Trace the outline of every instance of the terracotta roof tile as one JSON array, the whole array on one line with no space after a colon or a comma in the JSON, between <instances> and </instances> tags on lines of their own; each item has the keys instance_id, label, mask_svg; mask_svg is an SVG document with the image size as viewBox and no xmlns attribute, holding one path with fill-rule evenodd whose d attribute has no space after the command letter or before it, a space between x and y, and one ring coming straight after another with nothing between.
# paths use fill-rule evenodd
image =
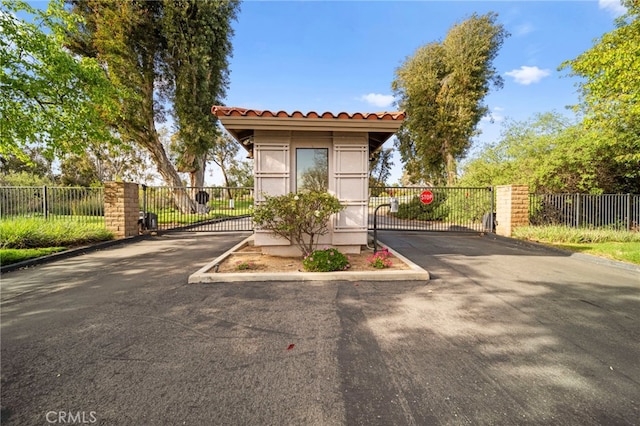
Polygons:
<instances>
[{"instance_id":1,"label":"terracotta roof tile","mask_svg":"<svg viewBox=\"0 0 640 426\"><path fill-rule=\"evenodd\" d=\"M258 110L234 107L216 106L212 106L212 114L218 117L228 116L245 117L272 117L295 118L347 119L356 120L402 120L406 117L404 112L386 112L364 113L357 112L355 113L339 112L337 115L330 112L325 112L320 114L314 111L311 111L305 114L299 111L288 113L284 111L273 112L268 110Z\"/></svg>"}]
</instances>

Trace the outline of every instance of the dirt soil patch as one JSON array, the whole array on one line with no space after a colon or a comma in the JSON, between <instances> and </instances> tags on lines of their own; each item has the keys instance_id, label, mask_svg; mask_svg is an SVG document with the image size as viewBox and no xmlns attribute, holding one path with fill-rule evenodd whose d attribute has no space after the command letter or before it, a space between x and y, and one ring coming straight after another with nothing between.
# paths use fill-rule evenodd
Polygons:
<instances>
[{"instance_id":1,"label":"dirt soil patch","mask_svg":"<svg viewBox=\"0 0 640 426\"><path fill-rule=\"evenodd\" d=\"M302 263L302 257L283 257L263 254L260 247L251 245L247 245L236 251L222 261L219 266L218 273L267 272L305 272ZM371 266L367 259L373 255L373 251L364 246L359 254L347 254L350 264L349 271L373 271L380 270ZM401 270L407 270L411 268L395 256L391 255L392 267L382 269L386 271ZM247 268L242 270L240 265L244 265Z\"/></svg>"}]
</instances>

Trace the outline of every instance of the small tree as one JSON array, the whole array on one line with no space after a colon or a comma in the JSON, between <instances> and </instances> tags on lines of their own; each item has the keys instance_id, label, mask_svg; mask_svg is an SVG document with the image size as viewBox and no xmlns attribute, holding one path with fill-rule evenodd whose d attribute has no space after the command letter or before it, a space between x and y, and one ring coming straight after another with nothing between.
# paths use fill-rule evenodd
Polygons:
<instances>
[{"instance_id":1,"label":"small tree","mask_svg":"<svg viewBox=\"0 0 640 426\"><path fill-rule=\"evenodd\" d=\"M310 191L296 194L292 193L280 196L266 196L265 202L257 206L255 210L253 219L258 228L272 231L277 237L281 237L298 246L304 255L312 253L319 237L326 234L329 230L329 219L331 215L340 212L344 207L335 196L325 192Z\"/></svg>"}]
</instances>

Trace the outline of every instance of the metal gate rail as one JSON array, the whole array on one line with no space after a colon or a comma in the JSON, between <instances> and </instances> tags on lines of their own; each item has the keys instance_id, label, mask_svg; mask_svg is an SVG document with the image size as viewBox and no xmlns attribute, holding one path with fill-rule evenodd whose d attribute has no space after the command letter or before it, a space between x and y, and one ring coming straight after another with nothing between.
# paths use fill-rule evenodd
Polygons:
<instances>
[{"instance_id":1,"label":"metal gate rail","mask_svg":"<svg viewBox=\"0 0 640 426\"><path fill-rule=\"evenodd\" d=\"M494 209L494 192L492 187L374 187L370 190L369 207L369 230L373 229L375 209L382 204L390 203L392 198L396 198L399 204L397 213L392 213L387 209L380 209L377 218L377 230L441 231L448 232L493 232L495 220Z\"/></svg>"},{"instance_id":2,"label":"metal gate rail","mask_svg":"<svg viewBox=\"0 0 640 426\"><path fill-rule=\"evenodd\" d=\"M140 220L147 229L219 232L240 231L253 231L253 223L252 219L254 196L253 188L243 187L203 187L199 188L191 187L176 188L160 186L141 186L140 191ZM175 193L186 195L189 203L183 203L183 208L179 208Z\"/></svg>"}]
</instances>

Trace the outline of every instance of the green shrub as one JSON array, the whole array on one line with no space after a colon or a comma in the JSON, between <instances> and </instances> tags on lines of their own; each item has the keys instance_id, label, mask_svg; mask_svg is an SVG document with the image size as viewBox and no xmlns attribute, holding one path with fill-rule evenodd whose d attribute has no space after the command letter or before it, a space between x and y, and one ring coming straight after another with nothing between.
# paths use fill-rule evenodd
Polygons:
<instances>
[{"instance_id":1,"label":"green shrub","mask_svg":"<svg viewBox=\"0 0 640 426\"><path fill-rule=\"evenodd\" d=\"M389 196L387 192L385 187L373 186L369 186L369 191L370 197L387 197Z\"/></svg>"},{"instance_id":2,"label":"green shrub","mask_svg":"<svg viewBox=\"0 0 640 426\"><path fill-rule=\"evenodd\" d=\"M61 201L57 201L49 202L48 207L48 213L52 215L63 216L68 216L73 214L71 204L66 200Z\"/></svg>"},{"instance_id":3,"label":"green shrub","mask_svg":"<svg viewBox=\"0 0 640 426\"><path fill-rule=\"evenodd\" d=\"M252 261L237 261L236 264L236 269L239 270L251 270L256 269L257 265Z\"/></svg>"},{"instance_id":4,"label":"green shrub","mask_svg":"<svg viewBox=\"0 0 640 426\"><path fill-rule=\"evenodd\" d=\"M73 215L88 216L104 216L104 199L100 196L90 196L85 198L71 202L71 212Z\"/></svg>"},{"instance_id":5,"label":"green shrub","mask_svg":"<svg viewBox=\"0 0 640 426\"><path fill-rule=\"evenodd\" d=\"M326 234L329 229L329 220L332 214L338 213L344 208L336 197L326 192L309 191L296 194L292 193L280 196L265 196L265 201L256 207L253 218L257 227L263 229L272 231L275 236L282 238L299 247L304 255L311 253L319 237Z\"/></svg>"},{"instance_id":6,"label":"green shrub","mask_svg":"<svg viewBox=\"0 0 640 426\"><path fill-rule=\"evenodd\" d=\"M109 231L102 225L91 224L72 221L45 220L41 218L18 218L16 219L3 219L0 223L0 248L35 248L65 246L74 246L113 239L113 233Z\"/></svg>"},{"instance_id":7,"label":"green shrub","mask_svg":"<svg viewBox=\"0 0 640 426\"><path fill-rule=\"evenodd\" d=\"M448 221L461 224L476 223L480 223L484 215L490 213L491 207L491 198L493 195L491 192L475 188L451 188L445 203L448 211Z\"/></svg>"},{"instance_id":8,"label":"green shrub","mask_svg":"<svg viewBox=\"0 0 640 426\"><path fill-rule=\"evenodd\" d=\"M340 271L348 269L350 266L348 258L343 254L334 248L326 248L328 249L314 251L303 259L303 266L306 271L315 272L323 272Z\"/></svg>"},{"instance_id":9,"label":"green shrub","mask_svg":"<svg viewBox=\"0 0 640 426\"><path fill-rule=\"evenodd\" d=\"M437 221L447 219L449 212L449 208L445 203L447 196L446 192L433 190L434 198L430 204L424 204L417 196L412 198L409 202L400 204L396 216L402 219L412 219Z\"/></svg>"}]
</instances>

